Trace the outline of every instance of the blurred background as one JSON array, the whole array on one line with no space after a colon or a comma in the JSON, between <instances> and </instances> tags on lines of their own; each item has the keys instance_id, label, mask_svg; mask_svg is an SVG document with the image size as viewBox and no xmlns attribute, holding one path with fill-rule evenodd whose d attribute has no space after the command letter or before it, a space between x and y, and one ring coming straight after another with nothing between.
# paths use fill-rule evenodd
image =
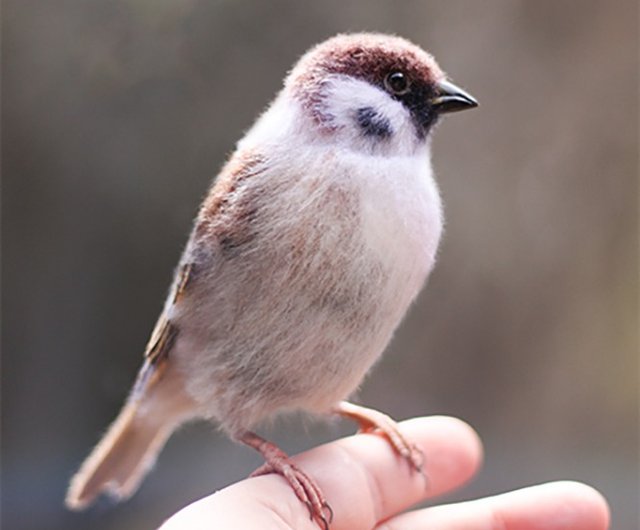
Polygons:
<instances>
[{"instance_id":1,"label":"blurred background","mask_svg":"<svg viewBox=\"0 0 640 530\"><path fill-rule=\"evenodd\" d=\"M453 78L481 101L479 109L444 120L434 139L434 161L446 206L447 227L436 271L381 362L359 391L358 400L400 418L428 414L450 414L468 420L484 438L487 461L473 483L441 500L473 498L547 480L576 479L594 485L608 497L613 509L613 529L638 527L638 5L634 0L349 1L71 0L52 2L5 0L2 15L3 75L2 108L3 199L2 516L5 529L151 529L185 504L248 475L261 461L252 451L233 444L209 425L191 425L173 437L136 497L117 507L106 501L79 515L62 508L67 481L117 412L134 377L199 202L227 154L280 87L286 71L309 46L340 31L371 30L400 34L430 50ZM354 425L342 422L327 425L295 419L263 431L292 453L354 431Z\"/></svg>"}]
</instances>

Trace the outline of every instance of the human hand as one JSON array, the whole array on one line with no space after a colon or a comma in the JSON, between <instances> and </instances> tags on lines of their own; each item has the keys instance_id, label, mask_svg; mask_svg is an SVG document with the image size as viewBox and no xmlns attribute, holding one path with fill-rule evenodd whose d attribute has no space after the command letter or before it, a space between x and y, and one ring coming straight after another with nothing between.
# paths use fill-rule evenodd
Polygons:
<instances>
[{"instance_id":1,"label":"human hand","mask_svg":"<svg viewBox=\"0 0 640 530\"><path fill-rule=\"evenodd\" d=\"M377 435L359 434L315 448L294 458L297 463L318 481L334 513L331 530L422 530L535 530L605 530L609 523L609 510L605 499L591 487L575 482L560 482L548 483L478 500L439 506L401 513L412 505L459 487L474 475L480 465L482 454L481 444L475 432L465 423L451 417L430 417L410 420L400 424L403 433L420 447L426 456L427 487L423 476L412 472L403 460L393 453L386 441ZM310 519L308 510L297 498L285 481L279 475L267 475L244 480L193 503L175 514L162 526L161 530L237 529L284 530L318 530L318 524Z\"/></svg>"}]
</instances>

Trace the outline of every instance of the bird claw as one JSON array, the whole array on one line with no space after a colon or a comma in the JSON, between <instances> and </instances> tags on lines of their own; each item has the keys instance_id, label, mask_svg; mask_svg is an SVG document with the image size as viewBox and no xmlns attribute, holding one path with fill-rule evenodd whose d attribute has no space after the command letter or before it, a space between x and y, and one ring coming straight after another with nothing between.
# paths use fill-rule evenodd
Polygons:
<instances>
[{"instance_id":1,"label":"bird claw","mask_svg":"<svg viewBox=\"0 0 640 530\"><path fill-rule=\"evenodd\" d=\"M387 439L392 447L401 457L407 461L410 466L412 471L419 473L424 479L428 487L428 478L425 472L425 456L423 451L416 445L408 441L399 430L396 422L389 416L376 410L364 407L347 402L341 402L334 409L336 413L354 420L358 422L360 428L358 432L369 433L380 433Z\"/></svg>"},{"instance_id":2,"label":"bird claw","mask_svg":"<svg viewBox=\"0 0 640 530\"><path fill-rule=\"evenodd\" d=\"M334 514L333 510L329 504L325 501L322 505L323 511L327 511L329 515L328 520L329 523L332 523L334 518Z\"/></svg>"},{"instance_id":3,"label":"bird claw","mask_svg":"<svg viewBox=\"0 0 640 530\"><path fill-rule=\"evenodd\" d=\"M307 506L310 512L310 521L316 519L321 525L324 530L330 530L330 525L333 518L331 510L328 519L324 513L324 508L328 507L327 503L323 503L323 511L319 514L314 511L313 507L311 502L306 502Z\"/></svg>"},{"instance_id":4,"label":"bird claw","mask_svg":"<svg viewBox=\"0 0 640 530\"><path fill-rule=\"evenodd\" d=\"M329 530L330 525L333 520L333 511L325 499L321 490L314 480L287 459L280 462L274 465L273 463L267 464L270 473L276 473L284 477L292 488L297 497L307 506L311 520L316 520L323 528L323 530Z\"/></svg>"},{"instance_id":5,"label":"bird claw","mask_svg":"<svg viewBox=\"0 0 640 530\"><path fill-rule=\"evenodd\" d=\"M255 477L273 473L281 475L288 483L300 501L307 506L311 520L317 521L323 530L328 530L333 520L334 512L327 502L321 489L313 479L292 462L286 454L273 444L261 439L252 433L244 437L243 441L259 450L267 461L252 473L250 477Z\"/></svg>"}]
</instances>

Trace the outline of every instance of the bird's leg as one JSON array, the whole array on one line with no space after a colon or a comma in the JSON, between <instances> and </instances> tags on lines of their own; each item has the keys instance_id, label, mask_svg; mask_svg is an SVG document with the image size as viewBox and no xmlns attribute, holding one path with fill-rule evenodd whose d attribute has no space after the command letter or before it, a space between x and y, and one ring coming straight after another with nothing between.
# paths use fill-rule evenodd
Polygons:
<instances>
[{"instance_id":1,"label":"bird's leg","mask_svg":"<svg viewBox=\"0 0 640 530\"><path fill-rule=\"evenodd\" d=\"M389 442L395 451L403 458L407 461L413 470L421 474L426 479L424 468L424 454L417 446L406 439L400 432L397 424L392 418L385 414L376 410L353 404L343 400L332 409L335 413L356 421L360 427L360 432L370 433L371 432L380 432Z\"/></svg>"},{"instance_id":2,"label":"bird's leg","mask_svg":"<svg viewBox=\"0 0 640 530\"><path fill-rule=\"evenodd\" d=\"M274 444L249 431L245 431L236 436L239 441L258 451L265 459L265 464L252 473L251 477L274 473L281 475L289 484L298 498L308 507L312 519L316 520L325 530L329 530L329 525L333 518L333 512L316 481L294 464L286 453Z\"/></svg>"}]
</instances>

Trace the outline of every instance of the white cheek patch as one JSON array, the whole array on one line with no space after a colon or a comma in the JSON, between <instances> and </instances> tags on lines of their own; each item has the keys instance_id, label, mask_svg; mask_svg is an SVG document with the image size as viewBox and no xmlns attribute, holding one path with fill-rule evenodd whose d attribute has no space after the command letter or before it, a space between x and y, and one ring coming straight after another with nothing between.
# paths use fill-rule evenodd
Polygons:
<instances>
[{"instance_id":1,"label":"white cheek patch","mask_svg":"<svg viewBox=\"0 0 640 530\"><path fill-rule=\"evenodd\" d=\"M334 76L328 81L324 100L325 106L323 110L331 120L331 124L343 135L348 142L355 146L375 143L386 144L387 148L396 151L415 145L415 134L409 111L398 101L392 98L387 92L365 81L345 76Z\"/></svg>"},{"instance_id":2,"label":"white cheek patch","mask_svg":"<svg viewBox=\"0 0 640 530\"><path fill-rule=\"evenodd\" d=\"M336 125L345 127L352 126L354 111L361 108L372 108L380 115L387 119L395 131L407 121L408 113L401 103L391 98L387 93L365 81L344 76L336 76L331 79L327 89L328 94L325 100L327 105L327 113L332 116Z\"/></svg>"}]
</instances>

